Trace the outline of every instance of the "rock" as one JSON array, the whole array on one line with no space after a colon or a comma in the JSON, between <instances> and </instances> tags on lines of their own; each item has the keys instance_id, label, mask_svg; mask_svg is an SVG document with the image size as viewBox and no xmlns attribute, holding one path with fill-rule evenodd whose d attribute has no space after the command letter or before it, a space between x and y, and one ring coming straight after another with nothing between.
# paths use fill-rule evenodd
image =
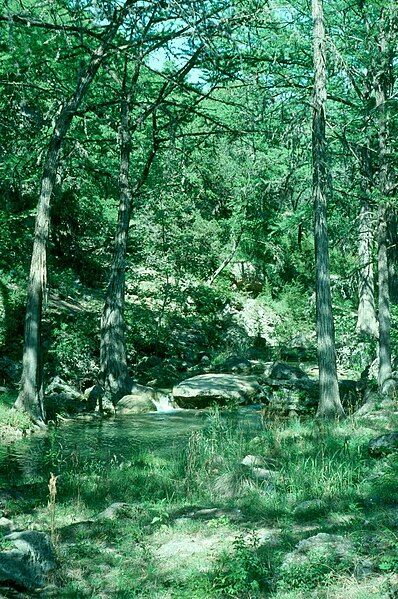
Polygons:
<instances>
[{"instance_id":1,"label":"rock","mask_svg":"<svg viewBox=\"0 0 398 599\"><path fill-rule=\"evenodd\" d=\"M12 521L4 517L0 517L0 534L7 534L13 531L14 529L14 525Z\"/></svg>"},{"instance_id":2,"label":"rock","mask_svg":"<svg viewBox=\"0 0 398 599\"><path fill-rule=\"evenodd\" d=\"M179 406L186 408L203 408L208 406L215 402L222 404L230 402L246 403L251 402L261 393L261 388L255 377L243 376L238 376L226 374L206 374L193 377L182 382L173 388L173 396Z\"/></svg>"},{"instance_id":3,"label":"rock","mask_svg":"<svg viewBox=\"0 0 398 599\"><path fill-rule=\"evenodd\" d=\"M264 463L264 458L261 456L252 455L248 454L250 455L245 456L240 463L245 466L254 467L262 466Z\"/></svg>"},{"instance_id":4,"label":"rock","mask_svg":"<svg viewBox=\"0 0 398 599\"><path fill-rule=\"evenodd\" d=\"M152 387L134 383L129 394L121 398L116 405L116 411L120 414L133 414L151 412L159 410L164 412L174 410L176 407L173 402L171 397L165 393Z\"/></svg>"},{"instance_id":5,"label":"rock","mask_svg":"<svg viewBox=\"0 0 398 599\"><path fill-rule=\"evenodd\" d=\"M276 474L275 471L260 467L253 467L252 470L251 469L254 478L260 481L270 481L271 479L275 479ZM269 490L271 490L271 487L269 487Z\"/></svg>"},{"instance_id":6,"label":"rock","mask_svg":"<svg viewBox=\"0 0 398 599\"><path fill-rule=\"evenodd\" d=\"M369 441L368 445L368 449L370 454L375 456L379 456L394 452L398 450L398 432L394 432L388 434L382 435Z\"/></svg>"},{"instance_id":7,"label":"rock","mask_svg":"<svg viewBox=\"0 0 398 599\"><path fill-rule=\"evenodd\" d=\"M132 393L123 397L117 404L116 409L118 414L136 414L145 413L157 410L153 400L155 392L153 388L150 387L138 386L153 392L148 391L147 393L139 389L136 393Z\"/></svg>"},{"instance_id":8,"label":"rock","mask_svg":"<svg viewBox=\"0 0 398 599\"><path fill-rule=\"evenodd\" d=\"M9 389L5 388L7 387L0 386L0 394L5 394L9 392Z\"/></svg>"},{"instance_id":9,"label":"rock","mask_svg":"<svg viewBox=\"0 0 398 599\"><path fill-rule=\"evenodd\" d=\"M102 512L96 516L96 521L116 520L121 518L125 518L131 516L132 511L131 507L126 503L121 502L117 502L112 504Z\"/></svg>"},{"instance_id":10,"label":"rock","mask_svg":"<svg viewBox=\"0 0 398 599\"><path fill-rule=\"evenodd\" d=\"M47 415L49 419L55 419L56 415L60 413L73 414L78 413L85 410L86 407L83 395L78 391L68 384L62 379L60 377L56 376L46 388L45 401L45 407Z\"/></svg>"},{"instance_id":11,"label":"rock","mask_svg":"<svg viewBox=\"0 0 398 599\"><path fill-rule=\"evenodd\" d=\"M298 564L304 564L309 561L311 553L324 553L327 555L332 555L338 561L348 559L352 559L355 555L354 547L350 540L342 536L325 533L320 533L307 539L300 541L293 551L285 555L282 566L283 570L291 565Z\"/></svg>"},{"instance_id":12,"label":"rock","mask_svg":"<svg viewBox=\"0 0 398 599\"><path fill-rule=\"evenodd\" d=\"M313 499L311 500L303 501L296 505L293 511L294 516L301 518L310 518L314 516L318 515L326 510L326 504L322 500L318 499Z\"/></svg>"},{"instance_id":13,"label":"rock","mask_svg":"<svg viewBox=\"0 0 398 599\"><path fill-rule=\"evenodd\" d=\"M231 313L232 324L238 325L234 328L239 328L249 340L251 345L254 341L260 344L258 345L267 347L276 345L276 338L275 331L276 325L280 322L280 318L270 307L265 305L261 299L257 298L247 298L240 309Z\"/></svg>"},{"instance_id":14,"label":"rock","mask_svg":"<svg viewBox=\"0 0 398 599\"><path fill-rule=\"evenodd\" d=\"M31 591L39 589L43 587L48 583L50 574L57 569L57 564L52 544L48 536L42 532L30 531L24 531L20 532L14 532L4 537L4 540L10 541L14 545L15 549L0 552L0 582L23 588Z\"/></svg>"},{"instance_id":15,"label":"rock","mask_svg":"<svg viewBox=\"0 0 398 599\"><path fill-rule=\"evenodd\" d=\"M271 379L282 380L289 380L291 381L305 379L309 379L308 375L301 369L295 366L281 362L277 362L273 367L270 376Z\"/></svg>"},{"instance_id":16,"label":"rock","mask_svg":"<svg viewBox=\"0 0 398 599\"><path fill-rule=\"evenodd\" d=\"M52 394L65 394L70 398L77 399L81 399L81 394L75 389L68 384L60 377L56 376L48 385L45 392L49 395Z\"/></svg>"},{"instance_id":17,"label":"rock","mask_svg":"<svg viewBox=\"0 0 398 599\"><path fill-rule=\"evenodd\" d=\"M251 367L251 362L247 358L239 356L230 356L221 364L220 364L219 368L221 372L231 373L238 372L249 372Z\"/></svg>"},{"instance_id":18,"label":"rock","mask_svg":"<svg viewBox=\"0 0 398 599\"><path fill-rule=\"evenodd\" d=\"M104 395L104 390L102 386L98 384L98 383L86 389L83 394L87 405L87 409L90 411L94 410L97 405L99 401Z\"/></svg>"}]
</instances>

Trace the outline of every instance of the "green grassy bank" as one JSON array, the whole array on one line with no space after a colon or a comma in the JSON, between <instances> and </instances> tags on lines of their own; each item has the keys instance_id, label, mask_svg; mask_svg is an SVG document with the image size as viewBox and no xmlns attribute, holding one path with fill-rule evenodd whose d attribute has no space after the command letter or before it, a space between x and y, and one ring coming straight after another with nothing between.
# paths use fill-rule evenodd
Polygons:
<instances>
[{"instance_id":1,"label":"green grassy bank","mask_svg":"<svg viewBox=\"0 0 398 599\"><path fill-rule=\"evenodd\" d=\"M57 473L56 492L49 504L47 483L33 475L28 485L16 487L5 503L4 514L19 527L32 527L50 532L55 541L61 566L60 574L46 595L58 597L128 598L132 597L205 599L210 597L295 599L308 597L365 599L393 597L394 574L398 568L398 457L395 453L372 459L367 450L367 440L398 423L377 429L351 420L325 427L312 422L286 421L266 423L254 433L245 425L223 417L216 411L210 415L203 429L193 432L184 444L164 452L158 450L132 451L131 459L120 461L115 455L107 464L79 457L77 453L64 457L55 444L45 457L47 471ZM350 549L343 558L326 549L314 549L302 564L285 560L299 541L320 533L340 535L349 541ZM123 502L113 511L100 515L113 502ZM249 465L240 463L248 455L254 456Z\"/></svg>"}]
</instances>

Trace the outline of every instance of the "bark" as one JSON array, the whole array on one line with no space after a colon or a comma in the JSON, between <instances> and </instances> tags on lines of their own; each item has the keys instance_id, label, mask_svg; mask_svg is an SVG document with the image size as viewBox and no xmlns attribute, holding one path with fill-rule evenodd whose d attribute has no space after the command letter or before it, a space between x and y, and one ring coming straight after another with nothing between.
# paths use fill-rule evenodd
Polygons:
<instances>
[{"instance_id":1,"label":"bark","mask_svg":"<svg viewBox=\"0 0 398 599\"><path fill-rule=\"evenodd\" d=\"M130 108L130 98L125 96L121 104L121 117L119 133L120 153L119 188L120 199L118 213L118 219L108 287L101 319L101 332L100 359L102 380L104 387L104 401L114 404L124 395L130 391L132 383L128 373L125 331L124 309L125 305L125 279L127 247L133 195L137 192L145 182L147 178L158 148L155 134L156 122L154 117L154 138L152 150L149 154L140 177L132 192L129 179L131 147ZM100 411L104 407L100 404Z\"/></svg>"},{"instance_id":2,"label":"bark","mask_svg":"<svg viewBox=\"0 0 398 599\"><path fill-rule=\"evenodd\" d=\"M127 393L128 374L125 339L124 309L125 299L125 276L128 233L131 213L131 206L132 196L129 179L131 148L130 121L129 98L124 98L121 105L121 116L119 133L120 145L120 156L119 189L120 198L117 227L113 253L110 278L101 319L101 335L100 360L102 376L105 393L105 399L115 402Z\"/></svg>"},{"instance_id":3,"label":"bark","mask_svg":"<svg viewBox=\"0 0 398 599\"><path fill-rule=\"evenodd\" d=\"M166 96L173 91L178 84L194 65L202 49L201 47L178 72L176 79L173 83L166 82L162 87L156 99L132 125L130 121L130 96L133 92L138 79L140 66L138 63L127 93L126 70L126 63L122 85L121 118L119 132L120 153L119 192L120 197L116 232L109 279L101 321L100 361L101 369L101 376L105 393L98 409L102 412L106 402L108 408L117 403L120 398L131 390L132 383L128 372L125 336L125 321L124 317L126 256L132 205L132 199L146 181L158 149L159 141L157 137L156 110ZM153 145L139 178L132 191L129 180L129 176L132 134L140 123L144 122L152 114Z\"/></svg>"},{"instance_id":4,"label":"bark","mask_svg":"<svg viewBox=\"0 0 398 599\"><path fill-rule=\"evenodd\" d=\"M376 338L378 335L378 328L376 314L374 293L373 248L374 216L370 200L370 196L372 183L372 173L369 147L365 146L361 152L361 204L359 218L359 234L358 255L360 268L359 275L359 294L358 315L356 329L359 334Z\"/></svg>"},{"instance_id":5,"label":"bark","mask_svg":"<svg viewBox=\"0 0 398 599\"><path fill-rule=\"evenodd\" d=\"M395 207L390 210L388 221L388 254L389 276L389 283L390 299L393 304L398 304L398 228L397 211Z\"/></svg>"},{"instance_id":6,"label":"bark","mask_svg":"<svg viewBox=\"0 0 398 599\"><path fill-rule=\"evenodd\" d=\"M388 98L392 87L392 59L390 54L387 33L385 29L386 23L385 14L383 10L382 26L379 45L380 63L379 74L376 87L376 103L378 118L379 164L379 183L380 197L378 213L378 272L379 300L378 312L379 320L379 361L378 384L380 392L384 394L393 391L396 386L392 376L391 353L389 279L388 252L388 226L389 202L392 186L392 176L390 160L390 142Z\"/></svg>"},{"instance_id":7,"label":"bark","mask_svg":"<svg viewBox=\"0 0 398 599\"><path fill-rule=\"evenodd\" d=\"M105 57L111 43L126 15L133 0L128 0L123 7L117 14L114 21L108 26L101 43L95 51L85 70L80 77L73 95L64 104L56 120L45 160L37 209L34 240L30 270L24 334L23 365L20 392L14 407L26 411L37 424L44 425L45 419L45 413L43 401L44 394L41 337L41 331L43 304L45 299L47 270L46 266L50 219L50 202L56 178L57 170L61 148L74 116Z\"/></svg>"},{"instance_id":8,"label":"bark","mask_svg":"<svg viewBox=\"0 0 398 599\"><path fill-rule=\"evenodd\" d=\"M313 30L314 80L312 141L313 163L313 197L315 217L314 223L316 273L316 292L317 332L319 375L319 400L317 417L326 418L336 418L344 416L344 412L340 399L336 365L335 338L330 286L329 255L327 220L327 176L325 119L326 97L326 57L325 30L322 0L312 0Z\"/></svg>"}]
</instances>

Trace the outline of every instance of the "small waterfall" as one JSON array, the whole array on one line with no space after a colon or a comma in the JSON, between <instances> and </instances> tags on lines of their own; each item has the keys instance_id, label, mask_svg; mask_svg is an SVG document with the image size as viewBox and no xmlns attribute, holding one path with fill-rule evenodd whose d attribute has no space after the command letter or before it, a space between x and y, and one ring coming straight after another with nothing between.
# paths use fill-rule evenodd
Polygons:
<instances>
[{"instance_id":1,"label":"small waterfall","mask_svg":"<svg viewBox=\"0 0 398 599\"><path fill-rule=\"evenodd\" d=\"M169 412L181 410L175 403L172 398L171 394L166 395L162 393L156 393L156 400L154 397L152 400L155 405L157 412Z\"/></svg>"}]
</instances>

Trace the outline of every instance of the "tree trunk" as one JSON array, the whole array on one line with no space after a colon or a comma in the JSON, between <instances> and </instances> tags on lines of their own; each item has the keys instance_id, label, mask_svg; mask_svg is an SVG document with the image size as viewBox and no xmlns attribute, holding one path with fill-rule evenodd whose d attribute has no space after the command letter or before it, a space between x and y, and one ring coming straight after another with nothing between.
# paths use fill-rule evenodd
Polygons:
<instances>
[{"instance_id":1,"label":"tree trunk","mask_svg":"<svg viewBox=\"0 0 398 599\"><path fill-rule=\"evenodd\" d=\"M365 146L361 151L361 204L359 218L359 234L358 255L360 268L359 275L359 294L358 315L356 329L359 334L376 338L378 335L378 328L376 316L374 290L373 254L372 253L373 245L374 223L373 210L370 203L370 196L372 176L369 147Z\"/></svg>"},{"instance_id":2,"label":"tree trunk","mask_svg":"<svg viewBox=\"0 0 398 599\"><path fill-rule=\"evenodd\" d=\"M395 387L395 383L392 377L390 328L389 281L388 252L388 228L389 198L392 187L392 176L390 160L390 150L389 109L388 104L389 94L392 89L392 57L390 52L386 29L387 23L384 9L383 11L379 46L380 60L380 66L376 89L376 103L378 118L379 161L379 185L380 195L378 215L378 255L379 315L379 361L378 384L380 392L384 394L393 391Z\"/></svg>"},{"instance_id":3,"label":"tree trunk","mask_svg":"<svg viewBox=\"0 0 398 599\"><path fill-rule=\"evenodd\" d=\"M325 112L326 102L326 56L325 31L322 0L312 0L312 11L314 27L313 32L314 74L313 119L312 136L313 168L313 197L315 217L314 223L316 273L316 296L317 332L319 375L319 401L317 417L326 418L335 418L344 416L344 411L340 401L337 373L335 347L335 337L330 288L329 255L327 223L327 175L326 152Z\"/></svg>"},{"instance_id":4,"label":"tree trunk","mask_svg":"<svg viewBox=\"0 0 398 599\"><path fill-rule=\"evenodd\" d=\"M124 96L121 106L121 117L119 133L120 151L119 190L120 196L117 227L115 239L109 284L107 290L101 321L101 333L100 360L102 377L105 393L104 399L115 403L128 392L128 375L125 340L124 306L125 300L125 274L128 233L130 220L132 195L129 180L131 145L129 99Z\"/></svg>"},{"instance_id":5,"label":"tree trunk","mask_svg":"<svg viewBox=\"0 0 398 599\"><path fill-rule=\"evenodd\" d=\"M121 118L119 132L120 154L119 187L120 199L118 213L118 219L112 259L109 284L106 293L104 306L101 319L101 331L100 354L101 375L105 393L99 407L102 412L106 402L108 407L115 404L120 398L131 390L132 383L128 373L125 334L124 308L125 304L125 281L127 246L132 205L132 198L139 190L145 182L158 149L158 142L156 136L156 117L153 113L153 146L148 156L140 176L132 192L129 179L131 149L130 98L125 92L125 80L123 86L123 99L121 105ZM135 77L135 84L138 77L138 70Z\"/></svg>"},{"instance_id":6,"label":"tree trunk","mask_svg":"<svg viewBox=\"0 0 398 599\"><path fill-rule=\"evenodd\" d=\"M389 281L390 299L393 304L398 304L398 228L397 209L393 206L390 211L388 222L388 253L389 275Z\"/></svg>"},{"instance_id":7,"label":"tree trunk","mask_svg":"<svg viewBox=\"0 0 398 599\"><path fill-rule=\"evenodd\" d=\"M34 241L32 254L25 321L22 377L20 391L14 407L25 410L37 425L44 425L45 419L45 412L43 402L44 393L41 339L41 333L42 313L46 290L46 279L47 275L46 264L50 219L50 202L56 177L61 147L74 116L98 70L105 57L110 45L127 13L132 0L128 0L108 28L101 43L94 53L85 71L80 77L74 93L64 105L56 120L55 126L50 141L45 161L37 210Z\"/></svg>"}]
</instances>

